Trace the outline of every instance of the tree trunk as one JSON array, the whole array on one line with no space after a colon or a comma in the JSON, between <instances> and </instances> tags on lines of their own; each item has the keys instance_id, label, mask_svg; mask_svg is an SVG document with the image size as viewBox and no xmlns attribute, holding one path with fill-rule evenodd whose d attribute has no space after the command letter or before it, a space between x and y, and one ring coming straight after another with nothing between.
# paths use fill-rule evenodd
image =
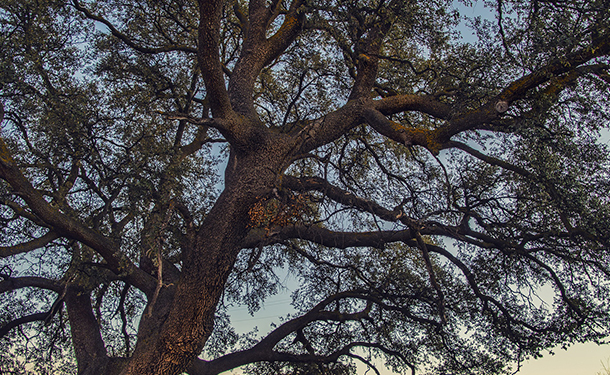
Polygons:
<instances>
[{"instance_id":1,"label":"tree trunk","mask_svg":"<svg viewBox=\"0 0 610 375\"><path fill-rule=\"evenodd\" d=\"M160 293L159 301L152 305L152 317L145 317L147 328L141 325L140 330L148 333L139 338L133 357L122 373L124 375L178 374L186 370L191 363L202 350L213 329L215 309L224 290L224 286L240 250L240 243L247 233L249 221L249 210L260 197L272 187L275 176L272 172L277 166L277 161L263 160L253 157L236 158L233 154L227 172L225 189L200 228L197 238L192 250L183 254L181 278L175 288L175 293L172 299L168 294L172 286L164 287L166 294ZM164 308L164 303L171 304L171 309ZM154 331L153 324L159 325Z\"/></svg>"}]
</instances>

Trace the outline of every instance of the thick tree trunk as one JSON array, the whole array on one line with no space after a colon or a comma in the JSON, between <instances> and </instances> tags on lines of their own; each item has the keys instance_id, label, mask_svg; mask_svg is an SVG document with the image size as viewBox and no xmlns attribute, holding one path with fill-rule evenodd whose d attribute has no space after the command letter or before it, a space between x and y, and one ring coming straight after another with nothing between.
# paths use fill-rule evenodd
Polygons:
<instances>
[{"instance_id":1,"label":"thick tree trunk","mask_svg":"<svg viewBox=\"0 0 610 375\"><path fill-rule=\"evenodd\" d=\"M277 162L252 158L242 158L238 164L235 158L229 163L225 189L200 228L195 245L192 250L183 254L182 273L172 297L168 295L173 286L167 287L166 295L160 294L160 300L153 305L151 317L145 317L140 328L141 333L133 357L122 373L125 375L178 374L186 370L191 363L201 351L212 331L216 307L223 292L226 281L240 250L240 243L247 233L249 221L249 209L265 192L269 192L275 177L272 172L277 166ZM171 304L171 308L167 309L165 304ZM156 332L152 325L158 325Z\"/></svg>"}]
</instances>

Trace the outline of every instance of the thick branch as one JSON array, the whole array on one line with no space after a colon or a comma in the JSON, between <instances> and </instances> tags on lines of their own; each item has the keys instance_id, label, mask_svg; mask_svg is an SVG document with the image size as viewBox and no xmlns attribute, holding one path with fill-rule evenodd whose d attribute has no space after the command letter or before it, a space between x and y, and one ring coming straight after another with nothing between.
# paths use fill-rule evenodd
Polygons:
<instances>
[{"instance_id":1,"label":"thick branch","mask_svg":"<svg viewBox=\"0 0 610 375\"><path fill-rule=\"evenodd\" d=\"M220 58L219 51L219 38L220 22L222 14L223 1L219 0L200 0L199 4L200 18L199 16L198 58L199 64L206 86L207 96L209 99L212 112L215 117L225 118L232 112L232 108L226 88L225 84L223 68Z\"/></svg>"},{"instance_id":2,"label":"thick branch","mask_svg":"<svg viewBox=\"0 0 610 375\"><path fill-rule=\"evenodd\" d=\"M46 201L24 176L13 159L4 141L0 138L0 177L7 181L14 190L18 194L25 200L32 212L53 228L57 234L77 240L97 251L105 260L111 270L117 274L125 274L131 283L147 293L154 288L154 279L137 267L117 249L117 245L110 239L89 228L82 223L61 212Z\"/></svg>"},{"instance_id":3,"label":"thick branch","mask_svg":"<svg viewBox=\"0 0 610 375\"><path fill-rule=\"evenodd\" d=\"M72 287L68 287L65 300L69 318L73 344L80 374L84 373L88 367L93 367L95 363L101 360L107 360L106 348L102 339L98 323L94 315L89 293Z\"/></svg>"},{"instance_id":4,"label":"thick branch","mask_svg":"<svg viewBox=\"0 0 610 375\"><path fill-rule=\"evenodd\" d=\"M60 293L63 288L59 282L40 277L25 277L11 278L4 275L0 275L4 280L0 282L0 294L10 291L28 287L33 287L51 290Z\"/></svg>"},{"instance_id":5,"label":"thick branch","mask_svg":"<svg viewBox=\"0 0 610 375\"><path fill-rule=\"evenodd\" d=\"M280 28L274 35L267 39L266 34L269 24L275 13L275 9L264 7L265 1L250 1L249 24L241 55L233 71L229 85L229 93L233 107L239 113L253 119L257 118L253 100L254 84L262 69L283 53L298 36L304 21L304 14L300 8L304 0L293 0Z\"/></svg>"},{"instance_id":6,"label":"thick branch","mask_svg":"<svg viewBox=\"0 0 610 375\"><path fill-rule=\"evenodd\" d=\"M44 312L42 313L37 313L25 316L11 321L6 324L0 328L0 338L4 337L7 334L13 329L21 325L37 321L44 321L50 313Z\"/></svg>"},{"instance_id":7,"label":"thick branch","mask_svg":"<svg viewBox=\"0 0 610 375\"><path fill-rule=\"evenodd\" d=\"M7 247L0 247L0 258L4 258L13 255L15 255L31 251L36 249L41 248L47 245L54 240L60 237L55 231L50 231L42 237L23 243Z\"/></svg>"},{"instance_id":8,"label":"thick branch","mask_svg":"<svg viewBox=\"0 0 610 375\"><path fill-rule=\"evenodd\" d=\"M358 41L356 48L357 60L357 73L354 84L349 98L350 100L369 97L374 85L377 76L379 57L379 53L382 43L383 38L391 26L391 22L387 19L382 21L370 29L363 40Z\"/></svg>"},{"instance_id":9,"label":"thick branch","mask_svg":"<svg viewBox=\"0 0 610 375\"><path fill-rule=\"evenodd\" d=\"M364 111L364 116L368 124L381 134L395 141L403 144L407 146L415 145L419 145L424 147L434 154L438 154L439 150L444 147L439 141L435 131L420 129L406 127L396 122L391 121L378 110L369 108Z\"/></svg>"},{"instance_id":10,"label":"thick branch","mask_svg":"<svg viewBox=\"0 0 610 375\"><path fill-rule=\"evenodd\" d=\"M440 102L431 96L417 95L396 95L374 101L374 108L385 115L393 114L408 111L415 111L422 112L440 119L449 119L451 112L451 107L444 103Z\"/></svg>"}]
</instances>

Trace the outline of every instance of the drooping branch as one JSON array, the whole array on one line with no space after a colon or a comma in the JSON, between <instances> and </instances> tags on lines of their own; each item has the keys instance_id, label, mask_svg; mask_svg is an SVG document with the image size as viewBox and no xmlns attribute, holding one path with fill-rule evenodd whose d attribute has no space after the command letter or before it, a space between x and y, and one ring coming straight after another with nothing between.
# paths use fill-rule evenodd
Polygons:
<instances>
[{"instance_id":1,"label":"drooping branch","mask_svg":"<svg viewBox=\"0 0 610 375\"><path fill-rule=\"evenodd\" d=\"M439 283L438 282L436 274L431 261L427 245L423 239L417 228L411 228L414 233L416 238L416 242L421 251L426 267L430 281L437 294L438 298L438 303L437 303L440 319L443 324L447 323L445 304L444 300L445 300L444 294Z\"/></svg>"},{"instance_id":2,"label":"drooping branch","mask_svg":"<svg viewBox=\"0 0 610 375\"><path fill-rule=\"evenodd\" d=\"M493 320L497 321L503 316L509 327L513 324L518 324L535 333L543 333L559 328L554 326L544 327L538 327L514 316L502 303L495 298L484 293L477 282L475 276L467 265L456 256L447 250L439 246L429 245L428 247L429 251L439 254L448 260L460 270L466 279L473 293L482 303L482 310L493 315ZM491 307L496 307L497 311Z\"/></svg>"}]
</instances>

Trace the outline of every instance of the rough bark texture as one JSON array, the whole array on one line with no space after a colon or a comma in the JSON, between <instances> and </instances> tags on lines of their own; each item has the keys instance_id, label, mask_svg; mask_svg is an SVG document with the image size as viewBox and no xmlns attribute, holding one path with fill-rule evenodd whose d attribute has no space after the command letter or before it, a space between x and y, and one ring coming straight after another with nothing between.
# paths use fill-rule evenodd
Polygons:
<instances>
[{"instance_id":1,"label":"rough bark texture","mask_svg":"<svg viewBox=\"0 0 610 375\"><path fill-rule=\"evenodd\" d=\"M550 46L540 60L515 62L510 49L539 44L520 40L537 28L538 6L563 16L551 2L532 2L527 18L530 29L514 31L512 43L502 27L503 2L498 2L498 23L504 51L472 51L447 42L449 36L438 30L457 25L444 5L394 1L325 2L297 0L245 1L199 0L196 7L182 2L106 3L73 1L65 9L53 2L10 2L18 11L2 7L2 22L16 22L6 40L19 34L18 48L2 41L28 67L21 72L8 65L0 76L0 120L4 132L0 141L0 219L2 223L0 259L26 259L40 249L62 249L65 259L52 266L57 277L13 276L12 263L0 269L0 294L37 289L57 297L47 312L7 313L0 340L23 324L54 319L65 305L79 375L215 374L255 362L296 364L298 374L349 358L374 366L352 350L357 347L373 349L412 371L436 353L452 366L447 372L490 373L502 370L494 361L518 360L557 344L605 337L608 310L598 295L580 298L589 291L608 286L608 171L595 169L605 162L588 142L571 143L574 134L598 131L598 124L584 130L551 111L569 101L581 86L607 90L610 47L606 11L583 6L574 27L581 39L565 51L563 44ZM310 288L299 297L303 312L279 325L253 346L209 361L198 359L214 328L215 314L243 249L251 252L247 274L267 245L281 245ZM72 34L52 21L58 15L77 22L94 21L109 28L90 43L101 56L79 67L93 70L92 88L77 82L61 86L73 70L69 58L74 49L57 45ZM191 198L183 184L205 166L197 154L209 143L224 143L229 153L221 194L206 209L182 200ZM145 295L147 305L140 318L135 346L131 342L125 300L131 287ZM556 291L552 314L541 310L513 286L547 286ZM123 353L110 354L102 335L103 315L122 322ZM252 209L272 201L293 215L265 226L253 221ZM100 307L113 282L116 306L102 314ZM472 325L474 342L460 347L463 327ZM103 115L89 95L111 102ZM462 244L460 251L449 251L438 238ZM133 101L152 107L121 113ZM55 38L45 39L53 30L35 28L48 23L57 28ZM592 98L590 108L580 109L582 120L600 99ZM285 74L292 77L285 87L274 81ZM336 337L325 336L327 325L337 326ZM587 158L582 167L573 167L578 155ZM311 54L304 58L290 48L302 48ZM322 46L301 46L301 41L318 41ZM479 65L498 63L483 74ZM496 134L501 148L487 141ZM81 138L92 141L83 152ZM413 38L408 50L401 38ZM481 59L488 52L498 61ZM516 140L529 142L525 151ZM465 161L452 164L456 154ZM599 110L599 122L608 114Z\"/></svg>"}]
</instances>

